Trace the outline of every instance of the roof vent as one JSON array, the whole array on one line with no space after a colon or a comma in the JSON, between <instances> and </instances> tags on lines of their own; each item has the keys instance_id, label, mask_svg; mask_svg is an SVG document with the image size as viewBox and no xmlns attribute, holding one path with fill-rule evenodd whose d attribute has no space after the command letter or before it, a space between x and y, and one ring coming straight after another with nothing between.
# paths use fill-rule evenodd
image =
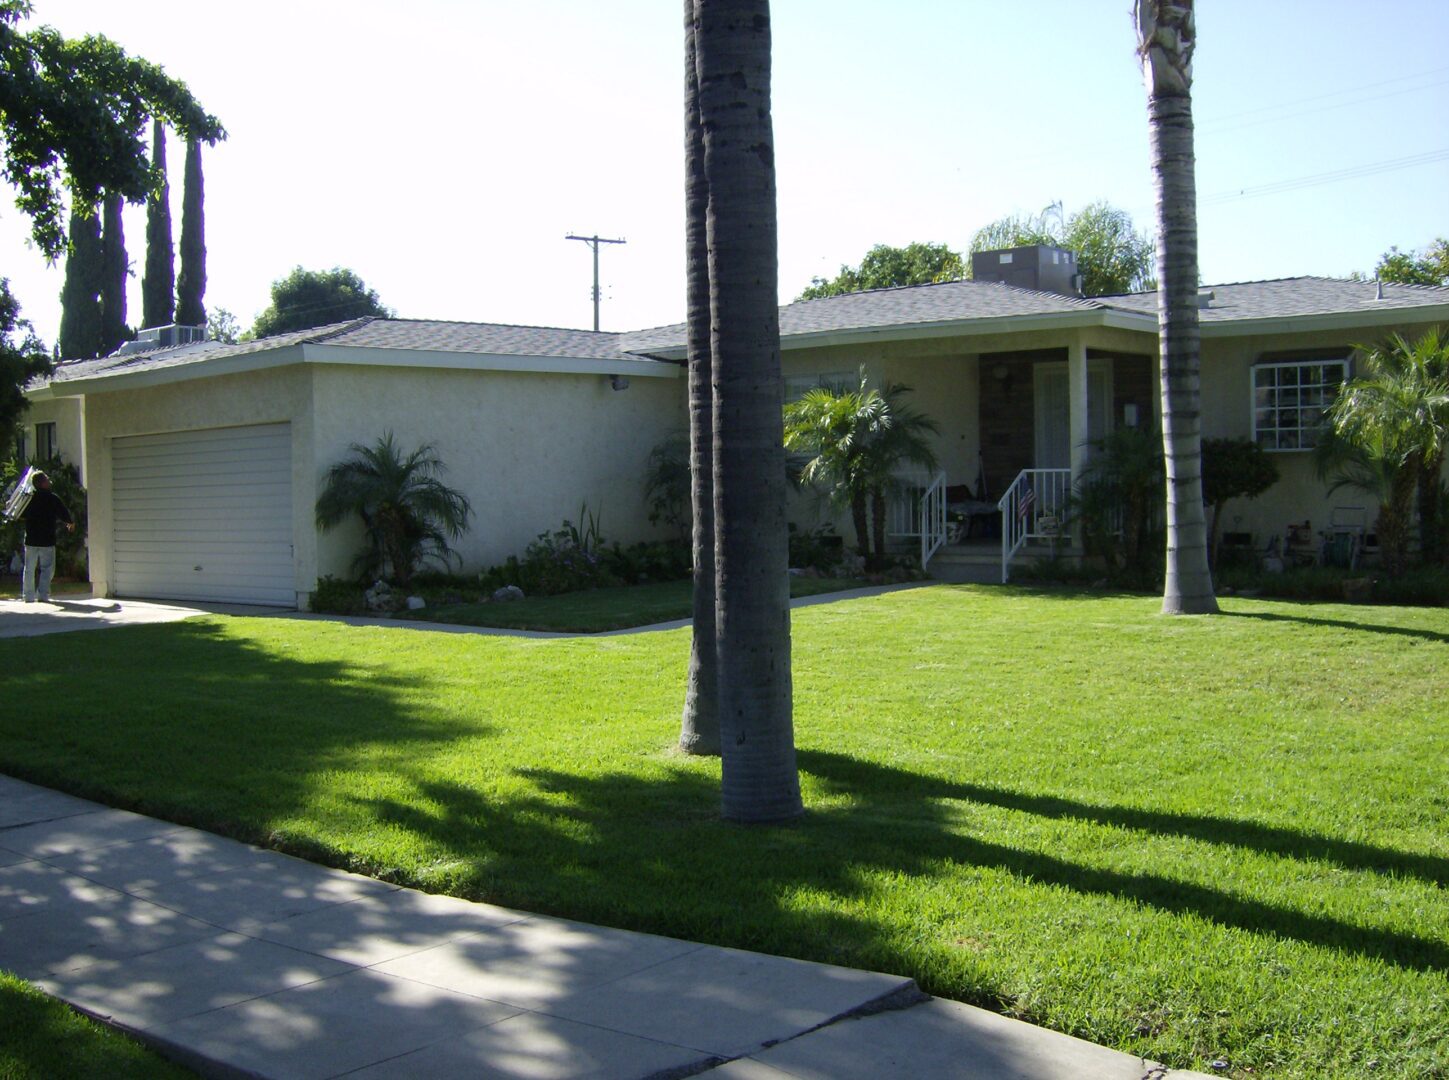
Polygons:
<instances>
[{"instance_id":1,"label":"roof vent","mask_svg":"<svg viewBox=\"0 0 1449 1080\"><path fill-rule=\"evenodd\" d=\"M144 328L138 332L136 339L123 344L114 355L123 355L207 341L207 329L205 325L191 325L169 324L164 326Z\"/></svg>"},{"instance_id":2,"label":"roof vent","mask_svg":"<svg viewBox=\"0 0 1449 1080\"><path fill-rule=\"evenodd\" d=\"M1383 282L1377 275L1375 279L1376 291L1375 300L1384 300Z\"/></svg>"},{"instance_id":3,"label":"roof vent","mask_svg":"<svg viewBox=\"0 0 1449 1080\"><path fill-rule=\"evenodd\" d=\"M1197 306L1201 309L1211 308L1211 303L1215 298L1215 291L1200 291L1197 295Z\"/></svg>"}]
</instances>

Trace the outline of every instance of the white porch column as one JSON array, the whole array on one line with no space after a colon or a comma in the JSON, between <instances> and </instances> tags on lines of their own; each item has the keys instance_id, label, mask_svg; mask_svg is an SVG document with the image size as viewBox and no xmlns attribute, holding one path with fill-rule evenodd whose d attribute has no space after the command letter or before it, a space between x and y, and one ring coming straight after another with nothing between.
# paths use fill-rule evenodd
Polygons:
<instances>
[{"instance_id":1,"label":"white porch column","mask_svg":"<svg viewBox=\"0 0 1449 1080\"><path fill-rule=\"evenodd\" d=\"M1068 346L1068 380L1070 465L1073 485L1078 481L1085 467L1089 456L1088 389L1088 367L1086 345L1078 339Z\"/></svg>"}]
</instances>

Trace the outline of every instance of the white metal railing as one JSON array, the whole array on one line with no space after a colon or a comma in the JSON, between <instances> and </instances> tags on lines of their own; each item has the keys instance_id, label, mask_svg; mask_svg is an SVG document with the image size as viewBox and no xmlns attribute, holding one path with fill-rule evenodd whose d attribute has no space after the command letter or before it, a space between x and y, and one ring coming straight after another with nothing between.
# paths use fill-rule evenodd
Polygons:
<instances>
[{"instance_id":1,"label":"white metal railing","mask_svg":"<svg viewBox=\"0 0 1449 1080\"><path fill-rule=\"evenodd\" d=\"M931 558L944 544L947 539L945 473L939 471L933 475L922 472L899 474L892 495L887 502L887 532L892 538L919 539L921 564L924 570Z\"/></svg>"},{"instance_id":2,"label":"white metal railing","mask_svg":"<svg viewBox=\"0 0 1449 1080\"><path fill-rule=\"evenodd\" d=\"M1021 471L997 504L1002 515L1001 538L1001 583L1008 582L1011 562L1023 546L1031 539L1055 539L1063 535L1071 489L1071 469L1027 469Z\"/></svg>"}]
</instances>

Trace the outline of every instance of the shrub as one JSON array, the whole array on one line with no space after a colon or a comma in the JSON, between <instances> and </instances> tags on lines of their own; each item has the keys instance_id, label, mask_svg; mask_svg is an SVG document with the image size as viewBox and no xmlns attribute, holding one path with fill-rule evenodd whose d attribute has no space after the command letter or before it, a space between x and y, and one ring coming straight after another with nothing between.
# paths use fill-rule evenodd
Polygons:
<instances>
[{"instance_id":1,"label":"shrub","mask_svg":"<svg viewBox=\"0 0 1449 1080\"><path fill-rule=\"evenodd\" d=\"M366 586L358 582L344 580L329 576L320 579L309 601L309 610L320 613L348 615L369 614L364 596Z\"/></svg>"},{"instance_id":2,"label":"shrub","mask_svg":"<svg viewBox=\"0 0 1449 1080\"><path fill-rule=\"evenodd\" d=\"M802 530L793 523L789 525L789 564L790 568L813 569L826 577L838 568L844 554L843 538L836 533L833 525L827 522L811 530Z\"/></svg>"},{"instance_id":3,"label":"shrub","mask_svg":"<svg viewBox=\"0 0 1449 1080\"><path fill-rule=\"evenodd\" d=\"M486 570L479 578L486 592L507 585L515 585L529 595L551 595L618 584L619 580L609 569L602 550L604 545L597 515L589 513L586 506L581 507L579 526L566 519L559 529L540 533L528 546L522 558L510 556L504 565Z\"/></svg>"},{"instance_id":4,"label":"shrub","mask_svg":"<svg viewBox=\"0 0 1449 1080\"><path fill-rule=\"evenodd\" d=\"M631 584L677 580L689 577L692 569L692 552L689 544L680 540L639 542L624 548L616 543L603 552L605 568L622 583Z\"/></svg>"}]
</instances>

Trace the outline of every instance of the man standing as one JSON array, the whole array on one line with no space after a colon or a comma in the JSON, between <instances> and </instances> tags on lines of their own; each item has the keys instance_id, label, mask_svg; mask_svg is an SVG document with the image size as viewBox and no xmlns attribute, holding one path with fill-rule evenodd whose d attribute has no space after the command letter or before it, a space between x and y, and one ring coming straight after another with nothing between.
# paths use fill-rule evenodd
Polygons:
<instances>
[{"instance_id":1,"label":"man standing","mask_svg":"<svg viewBox=\"0 0 1449 1080\"><path fill-rule=\"evenodd\" d=\"M57 526L63 522L68 531L74 531L74 525L70 512L52 489L49 477L43 472L37 471L32 478L34 494L22 515L25 522L24 559L22 594L24 602L47 601L55 565Z\"/></svg>"}]
</instances>

